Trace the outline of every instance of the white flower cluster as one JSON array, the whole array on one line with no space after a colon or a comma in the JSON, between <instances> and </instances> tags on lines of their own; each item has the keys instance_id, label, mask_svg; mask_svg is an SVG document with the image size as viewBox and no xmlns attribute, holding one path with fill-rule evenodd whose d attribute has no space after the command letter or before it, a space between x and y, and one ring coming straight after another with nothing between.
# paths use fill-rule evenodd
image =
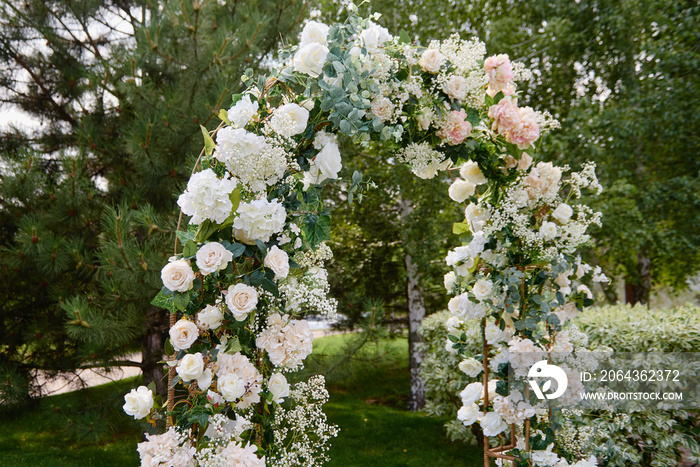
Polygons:
<instances>
[{"instance_id":1,"label":"white flower cluster","mask_svg":"<svg viewBox=\"0 0 700 467\"><path fill-rule=\"evenodd\" d=\"M244 355L238 352L232 355L224 352L219 352L216 361L217 391L222 396L225 401L235 403L236 407L244 409L260 401L260 395L263 379L260 373L253 363Z\"/></svg>"},{"instance_id":2,"label":"white flower cluster","mask_svg":"<svg viewBox=\"0 0 700 467\"><path fill-rule=\"evenodd\" d=\"M301 365L303 361L313 350L313 338L306 320L299 320L289 319L289 315L282 315L276 313L268 317L267 326L258 336L256 340L256 346L266 351L273 365L289 370L295 369Z\"/></svg>"},{"instance_id":3,"label":"white flower cluster","mask_svg":"<svg viewBox=\"0 0 700 467\"><path fill-rule=\"evenodd\" d=\"M233 207L229 195L237 188L237 180L227 175L220 180L212 169L207 169L193 175L188 182L186 190L178 199L177 203L181 208L183 213L192 217L191 224L200 224L207 219L217 223L223 223L230 215Z\"/></svg>"},{"instance_id":4,"label":"white flower cluster","mask_svg":"<svg viewBox=\"0 0 700 467\"><path fill-rule=\"evenodd\" d=\"M196 456L198 467L228 467L232 466L241 467L266 467L266 457L257 458L257 446L251 444L243 445L241 442L231 441L225 444L219 443L214 443L199 451Z\"/></svg>"},{"instance_id":5,"label":"white flower cluster","mask_svg":"<svg viewBox=\"0 0 700 467\"><path fill-rule=\"evenodd\" d=\"M323 315L330 319L335 317L337 310L337 300L328 296L330 289L330 285L327 279L327 272L322 268L313 268L305 276L291 278L280 285L279 289L281 297L285 303L284 308L285 312L294 315L304 312Z\"/></svg>"},{"instance_id":6,"label":"white flower cluster","mask_svg":"<svg viewBox=\"0 0 700 467\"><path fill-rule=\"evenodd\" d=\"M138 444L137 451L138 449L142 467L160 467L165 465L175 467L196 467L195 459L196 449L190 442L189 437L190 435L189 430L180 431L177 427L171 427L162 435L146 434L147 441Z\"/></svg>"},{"instance_id":7,"label":"white flower cluster","mask_svg":"<svg viewBox=\"0 0 700 467\"><path fill-rule=\"evenodd\" d=\"M444 156L433 148L427 141L420 143L411 143L396 153L398 161L411 166L412 172L420 178L425 179L430 179L434 177L439 170L443 170L450 161L443 161Z\"/></svg>"},{"instance_id":8,"label":"white flower cluster","mask_svg":"<svg viewBox=\"0 0 700 467\"><path fill-rule=\"evenodd\" d=\"M234 219L233 226L235 238L244 243L249 244L254 244L256 239L265 242L269 241L273 234L281 232L284 227L287 213L281 203L277 200L269 201L263 198L252 201L248 203L241 203L238 210L238 216Z\"/></svg>"},{"instance_id":9,"label":"white flower cluster","mask_svg":"<svg viewBox=\"0 0 700 467\"><path fill-rule=\"evenodd\" d=\"M325 387L325 379L321 376L313 376L306 382L301 382L296 384L290 395L295 404L291 409L279 408L275 416L275 443L283 448L273 460L273 465L284 467L294 467L302 465L311 467L323 465L328 459L329 441L338 434L338 426L327 424L327 418L321 407L328 401L329 395ZM289 444L288 439L295 439L294 443Z\"/></svg>"}]
</instances>

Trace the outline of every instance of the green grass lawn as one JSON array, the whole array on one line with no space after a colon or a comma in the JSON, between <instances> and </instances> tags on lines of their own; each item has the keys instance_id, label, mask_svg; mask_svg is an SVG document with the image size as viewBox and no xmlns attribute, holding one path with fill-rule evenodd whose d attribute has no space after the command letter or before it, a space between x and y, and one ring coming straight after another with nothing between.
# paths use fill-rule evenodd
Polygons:
<instances>
[{"instance_id":1,"label":"green grass lawn","mask_svg":"<svg viewBox=\"0 0 700 467\"><path fill-rule=\"evenodd\" d=\"M351 466L483 466L479 448L447 441L442 424L446 420L427 417L421 413L412 413L405 410L409 387L407 360L407 343L405 339L385 340L366 346L360 355L350 361L338 362L350 337L343 335L317 339L314 343L314 354L309 358L306 373L332 370L326 374L331 399L325 408L330 422L339 425L341 429L330 450L330 467ZM140 436L140 426L124 414L100 418L94 414L93 428L76 434L85 440L77 443L75 433L69 433L71 418L81 416L71 409L80 402L92 404L99 400L108 400L115 410L122 404L122 395L138 384L132 379L83 391L46 398L32 408L19 415L3 416L0 426L0 467L43 466L49 467L80 466L131 467L139 464L136 446ZM99 431L105 431L111 428L106 440L93 442Z\"/></svg>"}]
</instances>

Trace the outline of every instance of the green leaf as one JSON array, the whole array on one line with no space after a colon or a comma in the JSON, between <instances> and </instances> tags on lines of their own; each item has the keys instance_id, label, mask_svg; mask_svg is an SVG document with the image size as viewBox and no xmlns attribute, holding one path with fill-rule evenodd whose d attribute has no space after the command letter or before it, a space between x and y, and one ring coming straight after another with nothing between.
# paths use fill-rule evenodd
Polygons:
<instances>
[{"instance_id":1,"label":"green leaf","mask_svg":"<svg viewBox=\"0 0 700 467\"><path fill-rule=\"evenodd\" d=\"M265 280L264 274L262 271L258 270L250 274L250 284L253 286L259 286L263 284L264 278Z\"/></svg>"},{"instance_id":2,"label":"green leaf","mask_svg":"<svg viewBox=\"0 0 700 467\"><path fill-rule=\"evenodd\" d=\"M195 241L200 243L204 243L213 233L217 231L220 227L219 225L209 220L205 220L200 224L195 236Z\"/></svg>"},{"instance_id":3,"label":"green leaf","mask_svg":"<svg viewBox=\"0 0 700 467\"><path fill-rule=\"evenodd\" d=\"M240 256L244 253L246 247L242 244L238 243L234 243L227 246L226 245L226 249L232 253L234 258L236 258Z\"/></svg>"},{"instance_id":4,"label":"green leaf","mask_svg":"<svg viewBox=\"0 0 700 467\"><path fill-rule=\"evenodd\" d=\"M181 380L182 379L178 376L175 376L173 379L172 383L169 387L169 389L171 389L175 387Z\"/></svg>"},{"instance_id":5,"label":"green leaf","mask_svg":"<svg viewBox=\"0 0 700 467\"><path fill-rule=\"evenodd\" d=\"M231 123L228 117L227 111L224 109L220 109L218 116L220 120L221 120L227 124L227 125L231 126Z\"/></svg>"},{"instance_id":6,"label":"green leaf","mask_svg":"<svg viewBox=\"0 0 700 467\"><path fill-rule=\"evenodd\" d=\"M236 188L229 196L229 197L232 203L232 208L231 212L232 214L236 212L240 204L241 195L240 194L240 189Z\"/></svg>"},{"instance_id":7,"label":"green leaf","mask_svg":"<svg viewBox=\"0 0 700 467\"><path fill-rule=\"evenodd\" d=\"M195 236L195 232L193 231L179 231L179 229L176 233L177 237L181 244L186 244L189 240L194 240Z\"/></svg>"},{"instance_id":8,"label":"green leaf","mask_svg":"<svg viewBox=\"0 0 700 467\"><path fill-rule=\"evenodd\" d=\"M182 253L184 258L188 258L196 255L197 251L197 244L193 241L191 240L186 243Z\"/></svg>"},{"instance_id":9,"label":"green leaf","mask_svg":"<svg viewBox=\"0 0 700 467\"><path fill-rule=\"evenodd\" d=\"M271 293L276 297L280 296L279 295L279 292L277 284L273 281L267 278L266 277L263 281L262 285L263 289Z\"/></svg>"},{"instance_id":10,"label":"green leaf","mask_svg":"<svg viewBox=\"0 0 700 467\"><path fill-rule=\"evenodd\" d=\"M225 353L230 354L234 354L242 350L242 346L241 345L238 336L234 336L234 337L228 339L224 352Z\"/></svg>"},{"instance_id":11,"label":"green leaf","mask_svg":"<svg viewBox=\"0 0 700 467\"><path fill-rule=\"evenodd\" d=\"M306 216L302 225L302 229L305 237L310 246L314 248L322 242L330 239L330 235L331 219L329 215L325 213L319 214L321 215L311 214Z\"/></svg>"},{"instance_id":12,"label":"green leaf","mask_svg":"<svg viewBox=\"0 0 700 467\"><path fill-rule=\"evenodd\" d=\"M461 234L470 232L470 229L469 224L465 223L454 223L453 226L453 233L457 235L461 235Z\"/></svg>"},{"instance_id":13,"label":"green leaf","mask_svg":"<svg viewBox=\"0 0 700 467\"><path fill-rule=\"evenodd\" d=\"M151 305L168 310L172 312L176 312L176 308L173 303L172 292L170 296L166 296L161 290L154 298L151 302Z\"/></svg>"},{"instance_id":14,"label":"green leaf","mask_svg":"<svg viewBox=\"0 0 700 467\"><path fill-rule=\"evenodd\" d=\"M213 152L215 145L215 144L208 131L204 126L200 125L200 128L202 132L204 138L205 148L205 152L207 156L211 156Z\"/></svg>"},{"instance_id":15,"label":"green leaf","mask_svg":"<svg viewBox=\"0 0 700 467\"><path fill-rule=\"evenodd\" d=\"M363 177L362 173L358 171L354 171L352 177L352 179L353 183L358 184L362 182Z\"/></svg>"},{"instance_id":16,"label":"green leaf","mask_svg":"<svg viewBox=\"0 0 700 467\"><path fill-rule=\"evenodd\" d=\"M406 31L402 29L399 33L399 43L402 44L409 44L412 42L410 37Z\"/></svg>"},{"instance_id":17,"label":"green leaf","mask_svg":"<svg viewBox=\"0 0 700 467\"><path fill-rule=\"evenodd\" d=\"M165 343L164 348L166 355L173 355L175 352L174 348L169 338L167 338Z\"/></svg>"},{"instance_id":18,"label":"green leaf","mask_svg":"<svg viewBox=\"0 0 700 467\"><path fill-rule=\"evenodd\" d=\"M181 311L185 310L189 304L190 298L189 293L182 293L176 292L173 296L173 303L176 308Z\"/></svg>"},{"instance_id":19,"label":"green leaf","mask_svg":"<svg viewBox=\"0 0 700 467\"><path fill-rule=\"evenodd\" d=\"M265 244L265 243L258 239L257 240L256 238L255 243L258 249L262 254L264 256L268 255L267 254L267 247Z\"/></svg>"}]
</instances>

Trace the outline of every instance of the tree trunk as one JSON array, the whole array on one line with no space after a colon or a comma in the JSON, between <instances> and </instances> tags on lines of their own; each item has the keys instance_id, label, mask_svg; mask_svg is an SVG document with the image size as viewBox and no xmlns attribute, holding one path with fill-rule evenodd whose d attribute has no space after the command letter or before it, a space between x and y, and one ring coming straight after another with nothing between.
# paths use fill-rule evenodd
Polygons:
<instances>
[{"instance_id":1,"label":"tree trunk","mask_svg":"<svg viewBox=\"0 0 700 467\"><path fill-rule=\"evenodd\" d=\"M426 312L423 297L423 290L419 284L419 279L420 275L416 264L412 260L411 255L405 254L405 263L407 275L407 301L409 316L409 366L411 377L411 393L407 408L411 411L421 410L425 405L425 386L420 374L420 364L422 363L424 355L419 349L418 345L422 340L418 331Z\"/></svg>"},{"instance_id":2,"label":"tree trunk","mask_svg":"<svg viewBox=\"0 0 700 467\"><path fill-rule=\"evenodd\" d=\"M162 363L157 363L164 360L164 348L165 338L168 332L167 315L163 310L159 310L152 313L148 318L148 332L144 337L142 343L142 369L144 384L147 385L154 381L157 394L167 397L167 376Z\"/></svg>"},{"instance_id":3,"label":"tree trunk","mask_svg":"<svg viewBox=\"0 0 700 467\"><path fill-rule=\"evenodd\" d=\"M625 284L625 294L626 302L631 305L640 304L648 306L651 288L651 260L647 256L644 249L638 251L637 257L636 274L636 278L634 282L627 281Z\"/></svg>"}]
</instances>

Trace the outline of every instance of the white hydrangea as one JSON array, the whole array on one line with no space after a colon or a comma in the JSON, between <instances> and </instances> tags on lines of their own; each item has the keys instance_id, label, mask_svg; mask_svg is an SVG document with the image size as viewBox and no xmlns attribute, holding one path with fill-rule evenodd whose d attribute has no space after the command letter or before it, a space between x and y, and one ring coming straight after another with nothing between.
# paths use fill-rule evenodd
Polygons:
<instances>
[{"instance_id":1,"label":"white hydrangea","mask_svg":"<svg viewBox=\"0 0 700 467\"><path fill-rule=\"evenodd\" d=\"M301 365L303 360L311 353L313 337L310 331L306 320L290 320L288 315L282 315L275 313L268 318L267 327L256 339L256 347L266 350L273 365L293 369Z\"/></svg>"},{"instance_id":2,"label":"white hydrangea","mask_svg":"<svg viewBox=\"0 0 700 467\"><path fill-rule=\"evenodd\" d=\"M234 128L244 128L250 121L253 117L257 115L259 109L259 105L257 101L252 101L250 95L246 94L231 108L228 110L227 115Z\"/></svg>"},{"instance_id":3,"label":"white hydrangea","mask_svg":"<svg viewBox=\"0 0 700 467\"><path fill-rule=\"evenodd\" d=\"M193 218L189 221L193 224L200 224L206 220L210 220L218 224L222 223L230 216L233 206L229 196L237 188L237 180L227 174L223 179L219 179L211 169L207 169L193 175L188 182L186 190L178 199L177 203L181 208L183 213Z\"/></svg>"},{"instance_id":4,"label":"white hydrangea","mask_svg":"<svg viewBox=\"0 0 700 467\"><path fill-rule=\"evenodd\" d=\"M247 244L254 244L256 239L267 243L273 234L277 233L282 231L286 218L286 211L282 205L277 200L269 201L265 199L260 199L247 203L241 203L238 210L239 215L234 219L233 226L235 237L240 241Z\"/></svg>"}]
</instances>

